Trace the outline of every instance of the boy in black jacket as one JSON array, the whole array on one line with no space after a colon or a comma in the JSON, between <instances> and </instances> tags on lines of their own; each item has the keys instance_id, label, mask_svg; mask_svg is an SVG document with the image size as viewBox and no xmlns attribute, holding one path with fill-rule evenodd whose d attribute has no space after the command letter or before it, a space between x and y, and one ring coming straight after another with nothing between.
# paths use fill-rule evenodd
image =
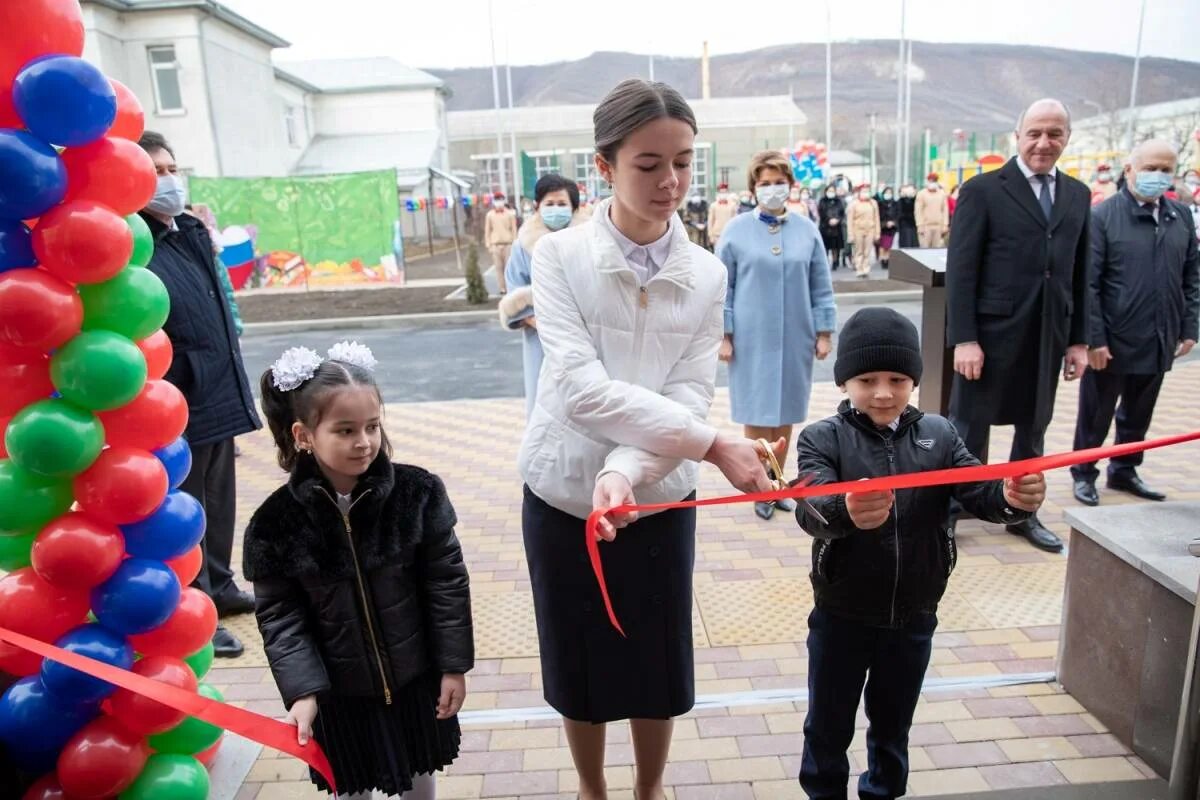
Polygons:
<instances>
[{"instance_id":1,"label":"boy in black jacket","mask_svg":"<svg viewBox=\"0 0 1200 800\"><path fill-rule=\"evenodd\" d=\"M1013 479L885 492L867 492L811 498L824 523L799 505L796 520L814 538L811 579L817 604L809 618L809 708L804 727L805 743L799 782L810 799L846 798L849 766L846 753L853 736L859 697L866 696L868 769L858 783L859 798L897 798L905 793L908 774L907 738L930 657L938 603L957 559L949 504L954 497L972 514L989 522L1012 524L1038 509L1045 495L1044 478L1039 474ZM923 372L918 337L913 324L890 308L869 308L858 311L842 329L834 371L836 382L848 396L835 416L807 426L798 439L799 470L821 484L978 464L946 418L917 410L907 403Z\"/></svg>"}]
</instances>

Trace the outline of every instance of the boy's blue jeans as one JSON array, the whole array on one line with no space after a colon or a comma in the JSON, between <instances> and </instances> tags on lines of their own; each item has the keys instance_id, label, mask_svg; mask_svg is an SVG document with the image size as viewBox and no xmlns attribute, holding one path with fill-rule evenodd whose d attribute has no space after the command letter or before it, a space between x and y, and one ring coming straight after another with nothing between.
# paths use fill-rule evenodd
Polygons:
<instances>
[{"instance_id":1,"label":"boy's blue jeans","mask_svg":"<svg viewBox=\"0 0 1200 800\"><path fill-rule=\"evenodd\" d=\"M804 726L805 739L800 777L801 786L811 800L846 800L849 775L847 752L854 734L859 697L865 697L865 710L868 718L867 745L868 770L859 778L858 797L883 800L905 795L908 776L908 736L932 648L932 637L938 621L933 613L916 616L905 628L891 629L863 625L815 608L809 616L808 654L809 707Z\"/></svg>"}]
</instances>

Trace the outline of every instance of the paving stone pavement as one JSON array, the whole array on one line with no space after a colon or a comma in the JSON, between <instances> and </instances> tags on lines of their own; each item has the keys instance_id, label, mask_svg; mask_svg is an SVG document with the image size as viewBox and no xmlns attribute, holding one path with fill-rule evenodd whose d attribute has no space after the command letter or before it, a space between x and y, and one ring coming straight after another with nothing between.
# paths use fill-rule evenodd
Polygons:
<instances>
[{"instance_id":1,"label":"paving stone pavement","mask_svg":"<svg viewBox=\"0 0 1200 800\"><path fill-rule=\"evenodd\" d=\"M514 462L522 431L523 400L513 399L389 405L386 422L398 459L431 468L445 479L460 518L459 533L471 575L477 639L477 668L468 676L467 712L491 711L488 722L466 722L462 757L438 780L440 798L573 797L577 787L566 742L557 719L503 720L507 710L543 707L536 634L520 529L521 493ZM1151 778L1155 774L1058 685L1053 682L924 692L912 733L910 795L914 796ZM695 580L696 695L744 698L748 692L803 690L806 684L805 621L813 599L808 583L809 541L787 514L763 523L745 506L700 509ZM958 527L960 558L943 606L928 678L933 682L1054 671L1066 557L1038 552L997 526L971 521ZM677 800L802 797L796 779L802 746L803 694L795 699L701 708L679 720L667 775L668 795ZM251 615L230 621L247 645L246 656L214 667L210 680L232 702L266 714L283 715ZM318 797L299 762L266 749L237 794L238 800ZM275 465L268 435L261 433L241 438L238 510L241 522L285 478ZM1180 365L1166 380L1150 436L1182 433L1197 425L1200 363ZM1148 453L1142 477L1174 499L1200 500L1200 448L1189 445ZM608 755L610 796L632 798L633 760L627 725L610 725ZM1077 384L1063 384L1046 446L1049 453L1071 449ZM1062 470L1048 476L1049 495L1040 518L1065 538L1062 509L1073 504L1069 474ZM819 384L813 393L813 413L832 412L841 396L833 384ZM702 471L700 496L728 493L720 473L706 465ZM859 729L851 749L852 770L865 764L865 719L860 712ZM711 417L732 433L727 392L720 390ZM1010 429L997 428L991 449L1001 459L1009 451ZM1100 488L1103 504L1134 502L1132 498Z\"/></svg>"}]
</instances>

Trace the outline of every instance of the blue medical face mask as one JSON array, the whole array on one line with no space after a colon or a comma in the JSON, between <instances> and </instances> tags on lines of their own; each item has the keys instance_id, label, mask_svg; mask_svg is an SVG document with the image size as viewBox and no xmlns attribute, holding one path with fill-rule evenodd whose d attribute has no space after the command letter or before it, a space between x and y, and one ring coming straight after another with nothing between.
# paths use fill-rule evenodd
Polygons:
<instances>
[{"instance_id":1,"label":"blue medical face mask","mask_svg":"<svg viewBox=\"0 0 1200 800\"><path fill-rule=\"evenodd\" d=\"M1160 171L1138 171L1135 178L1134 190L1139 196L1155 200L1173 185L1173 177Z\"/></svg>"},{"instance_id":2,"label":"blue medical face mask","mask_svg":"<svg viewBox=\"0 0 1200 800\"><path fill-rule=\"evenodd\" d=\"M564 206L544 206L539 209L539 213L543 221L550 230L560 230L568 225L572 216L572 208Z\"/></svg>"}]
</instances>

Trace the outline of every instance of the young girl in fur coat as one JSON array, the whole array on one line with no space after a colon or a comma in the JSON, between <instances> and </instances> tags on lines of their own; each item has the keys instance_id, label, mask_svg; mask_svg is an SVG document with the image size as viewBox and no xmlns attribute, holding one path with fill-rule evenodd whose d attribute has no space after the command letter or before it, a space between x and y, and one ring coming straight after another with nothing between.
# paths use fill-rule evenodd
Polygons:
<instances>
[{"instance_id":1,"label":"young girl in fur coat","mask_svg":"<svg viewBox=\"0 0 1200 800\"><path fill-rule=\"evenodd\" d=\"M501 324L507 329L523 331L523 364L527 419L530 415L537 393L537 382L543 359L543 352L538 333L532 297L532 259L535 248L546 234L587 222L588 215L580 212L580 200L579 189L575 183L555 173L548 173L539 178L535 186L536 214L531 216L520 231L517 243L513 248L505 271L509 292L501 300L499 307Z\"/></svg>"},{"instance_id":2,"label":"young girl in fur coat","mask_svg":"<svg viewBox=\"0 0 1200 800\"><path fill-rule=\"evenodd\" d=\"M391 463L391 447L382 427L383 404L372 371L376 363L366 346L341 342L323 359L307 348L290 348L260 379L263 404L281 467L291 474L287 484L274 492L253 515L244 539L244 575L254 583L257 619L272 672L301 745L314 737L329 756L342 797L367 798L373 790L414 800L433 800L435 773L456 759L461 738L457 715L465 697L465 673L473 667L473 641L468 576L454 528L456 517L440 478L419 467ZM312 772L313 783L328 792L325 782Z\"/></svg>"}]
</instances>

